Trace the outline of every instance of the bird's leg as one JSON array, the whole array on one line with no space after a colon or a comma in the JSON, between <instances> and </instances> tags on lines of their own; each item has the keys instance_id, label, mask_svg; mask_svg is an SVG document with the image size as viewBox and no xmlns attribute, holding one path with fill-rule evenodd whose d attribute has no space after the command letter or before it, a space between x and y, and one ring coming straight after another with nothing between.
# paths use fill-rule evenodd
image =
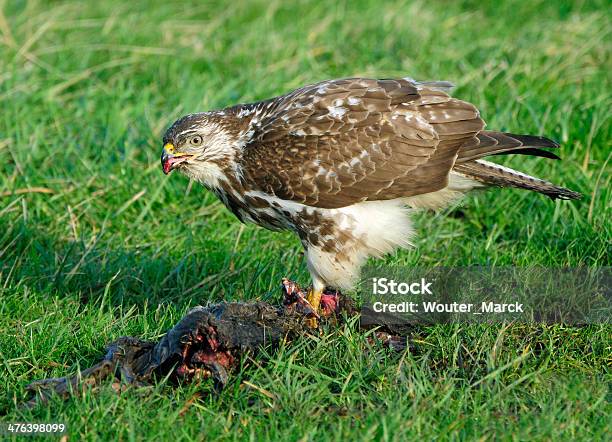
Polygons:
<instances>
[{"instance_id":1,"label":"bird's leg","mask_svg":"<svg viewBox=\"0 0 612 442\"><path fill-rule=\"evenodd\" d=\"M321 301L321 298L325 289L325 283L315 280L314 279L312 288L308 291L307 300L314 310L318 313ZM313 328L317 328L318 323L316 318L311 318L307 320L309 326Z\"/></svg>"},{"instance_id":2,"label":"bird's leg","mask_svg":"<svg viewBox=\"0 0 612 442\"><path fill-rule=\"evenodd\" d=\"M320 306L321 298L323 293L323 289L315 289L314 287L308 291L307 299L311 306L318 312L319 306Z\"/></svg>"},{"instance_id":3,"label":"bird's leg","mask_svg":"<svg viewBox=\"0 0 612 442\"><path fill-rule=\"evenodd\" d=\"M307 300L314 310L314 311L318 313L322 295L323 291L322 289L315 289L314 287L309 290L307 297ZM311 328L318 328L318 321L316 317L313 317L306 320L307 325Z\"/></svg>"}]
</instances>

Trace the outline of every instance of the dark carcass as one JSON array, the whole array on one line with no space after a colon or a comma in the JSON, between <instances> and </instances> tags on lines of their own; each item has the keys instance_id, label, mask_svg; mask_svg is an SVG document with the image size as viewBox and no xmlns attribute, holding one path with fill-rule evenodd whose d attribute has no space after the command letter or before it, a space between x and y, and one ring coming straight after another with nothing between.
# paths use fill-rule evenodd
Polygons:
<instances>
[{"instance_id":1,"label":"dark carcass","mask_svg":"<svg viewBox=\"0 0 612 442\"><path fill-rule=\"evenodd\" d=\"M199 306L191 310L157 343L132 337L121 337L109 345L102 361L72 376L35 381L26 387L33 395L27 404L32 406L40 402L45 402L54 395L65 397L84 388L95 387L112 378L113 386L119 389L127 385L142 386L151 384L158 379L165 378L174 383L207 378L212 378L220 390L228 381L228 374L245 354L256 354L262 347L275 347L283 340L289 341L300 334L319 332L311 327L312 319L337 321L341 313L351 315L355 311L351 301L336 292L329 292L323 295L321 312L322 318L312 308L306 299L305 292L296 284L286 278L283 282L283 301L280 307L261 302L254 303L226 302L205 307ZM390 335L381 332L376 335L385 344L396 349L405 347L405 340L390 339Z\"/></svg>"}]
</instances>

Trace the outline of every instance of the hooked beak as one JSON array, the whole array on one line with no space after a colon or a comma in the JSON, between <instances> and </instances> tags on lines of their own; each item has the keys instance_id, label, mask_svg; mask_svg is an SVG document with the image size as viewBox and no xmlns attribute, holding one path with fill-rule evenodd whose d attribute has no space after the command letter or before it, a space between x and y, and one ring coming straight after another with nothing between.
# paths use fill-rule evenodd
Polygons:
<instances>
[{"instance_id":1,"label":"hooked beak","mask_svg":"<svg viewBox=\"0 0 612 442\"><path fill-rule=\"evenodd\" d=\"M175 152L175 148L171 143L167 143L163 148L161 158L162 169L165 175L170 173L177 165L182 163L190 159L193 155L177 152Z\"/></svg>"}]
</instances>

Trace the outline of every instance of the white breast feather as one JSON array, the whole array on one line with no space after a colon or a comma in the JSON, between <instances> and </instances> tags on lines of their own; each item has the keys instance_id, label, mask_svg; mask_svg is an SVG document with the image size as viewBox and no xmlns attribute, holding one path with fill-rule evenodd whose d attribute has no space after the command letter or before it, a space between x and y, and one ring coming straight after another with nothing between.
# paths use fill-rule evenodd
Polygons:
<instances>
[{"instance_id":1,"label":"white breast feather","mask_svg":"<svg viewBox=\"0 0 612 442\"><path fill-rule=\"evenodd\" d=\"M335 219L340 229L351 234L357 240L345 244L337 243L340 250L332 252L327 252L316 246L308 246L306 250L307 264L312 275L315 288L322 288L327 285L341 289L351 289L359 278L360 269L369 256L380 257L399 248L406 248L412 246L411 239L414 233L410 217L410 211L400 199L392 200L364 202L337 209L323 209L327 215ZM338 256L346 256L346 260L339 260Z\"/></svg>"}]
</instances>

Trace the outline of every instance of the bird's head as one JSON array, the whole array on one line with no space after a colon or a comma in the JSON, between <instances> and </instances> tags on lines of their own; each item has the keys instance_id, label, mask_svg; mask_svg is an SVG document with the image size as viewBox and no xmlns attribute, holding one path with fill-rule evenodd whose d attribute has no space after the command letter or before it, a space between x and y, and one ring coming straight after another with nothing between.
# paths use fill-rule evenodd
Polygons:
<instances>
[{"instance_id":1,"label":"bird's head","mask_svg":"<svg viewBox=\"0 0 612 442\"><path fill-rule=\"evenodd\" d=\"M188 176L197 180L208 187L216 187L219 179L224 176L223 170L231 165L236 153L236 138L231 131L226 118L221 112L213 113L205 112L185 116L176 121L166 132L163 138L163 148L161 157L162 169L165 174L169 174L172 170L176 169Z\"/></svg>"}]
</instances>

